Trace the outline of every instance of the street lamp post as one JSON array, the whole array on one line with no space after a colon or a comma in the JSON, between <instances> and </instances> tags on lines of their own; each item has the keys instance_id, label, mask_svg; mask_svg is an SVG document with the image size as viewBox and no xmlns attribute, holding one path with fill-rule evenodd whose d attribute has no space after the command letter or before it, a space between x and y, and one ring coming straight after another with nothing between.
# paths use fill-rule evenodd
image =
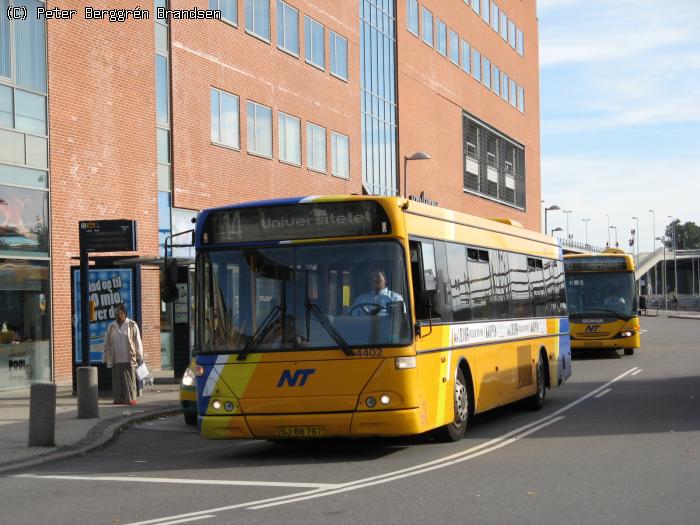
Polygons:
<instances>
[{"instance_id":1,"label":"street lamp post","mask_svg":"<svg viewBox=\"0 0 700 525\"><path fill-rule=\"evenodd\" d=\"M631 218L636 222L634 233L634 241L636 249L636 263L638 266L639 262L639 241L638 243L639 235L639 220L637 216Z\"/></svg>"},{"instance_id":2,"label":"street lamp post","mask_svg":"<svg viewBox=\"0 0 700 525\"><path fill-rule=\"evenodd\" d=\"M614 229L615 233L615 247L617 248L619 246L617 234L617 227L614 225L613 225L608 228L613 229Z\"/></svg>"},{"instance_id":3,"label":"street lamp post","mask_svg":"<svg viewBox=\"0 0 700 525\"><path fill-rule=\"evenodd\" d=\"M551 205L553 206L546 207L544 210L544 232L546 235L547 229L547 212L549 211L553 211L560 210L560 207L557 205Z\"/></svg>"},{"instance_id":4,"label":"street lamp post","mask_svg":"<svg viewBox=\"0 0 700 525\"><path fill-rule=\"evenodd\" d=\"M675 222L670 214L667 218L671 219L672 233L672 243L674 255L674 293L676 298L678 298L678 291L677 268L677 256L676 251L677 253L676 236L676 227ZM678 304L676 301L676 307Z\"/></svg>"},{"instance_id":5,"label":"street lamp post","mask_svg":"<svg viewBox=\"0 0 700 525\"><path fill-rule=\"evenodd\" d=\"M658 240L662 242L663 250L663 266L662 279L664 294L664 310L667 310L667 302L668 304L667 298L666 275L666 250L665 239L660 237L656 237L654 241Z\"/></svg>"},{"instance_id":6,"label":"street lamp post","mask_svg":"<svg viewBox=\"0 0 700 525\"><path fill-rule=\"evenodd\" d=\"M587 230L588 222L592 219L588 218L586 218L582 219L585 225L585 243L587 246L588 242L588 235Z\"/></svg>"},{"instance_id":7,"label":"street lamp post","mask_svg":"<svg viewBox=\"0 0 700 525\"><path fill-rule=\"evenodd\" d=\"M606 218L607 222L608 230L607 229L608 239L607 245L609 248L611 244L610 235L610 223L609 216L610 215L606 214Z\"/></svg>"},{"instance_id":8,"label":"street lamp post","mask_svg":"<svg viewBox=\"0 0 700 525\"><path fill-rule=\"evenodd\" d=\"M655 250L655 244L657 239L658 239L655 235L655 213L653 209L648 210L652 215L652 219L653 241L653 247L652 252L656 251Z\"/></svg>"},{"instance_id":9,"label":"street lamp post","mask_svg":"<svg viewBox=\"0 0 700 525\"><path fill-rule=\"evenodd\" d=\"M571 210L564 210L563 213L566 214L566 235L567 239L570 239L569 230L569 214L573 211Z\"/></svg>"},{"instance_id":10,"label":"street lamp post","mask_svg":"<svg viewBox=\"0 0 700 525\"><path fill-rule=\"evenodd\" d=\"M408 198L407 187L407 165L408 161L421 160L427 160L431 158L430 155L422 151L419 151L409 156L404 156L404 198Z\"/></svg>"}]
</instances>

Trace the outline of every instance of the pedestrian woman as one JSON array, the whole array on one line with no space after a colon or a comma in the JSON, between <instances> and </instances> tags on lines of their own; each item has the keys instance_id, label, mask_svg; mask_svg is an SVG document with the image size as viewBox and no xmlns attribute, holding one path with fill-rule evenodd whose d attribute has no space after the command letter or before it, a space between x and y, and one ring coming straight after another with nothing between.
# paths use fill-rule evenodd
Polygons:
<instances>
[{"instance_id":1,"label":"pedestrian woman","mask_svg":"<svg viewBox=\"0 0 700 525\"><path fill-rule=\"evenodd\" d=\"M137 323L127 317L125 305L121 303L116 306L116 319L108 326L104 339L104 360L107 366L112 368L112 385L114 404L136 404L137 392L135 368L143 362L143 348L139 329Z\"/></svg>"}]
</instances>

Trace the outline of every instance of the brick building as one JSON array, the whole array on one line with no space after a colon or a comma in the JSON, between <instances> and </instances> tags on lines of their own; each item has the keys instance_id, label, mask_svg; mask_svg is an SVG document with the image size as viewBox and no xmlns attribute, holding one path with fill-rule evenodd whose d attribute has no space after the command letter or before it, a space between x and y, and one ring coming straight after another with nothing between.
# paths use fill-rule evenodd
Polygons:
<instances>
[{"instance_id":1,"label":"brick building","mask_svg":"<svg viewBox=\"0 0 700 525\"><path fill-rule=\"evenodd\" d=\"M0 389L49 378L61 383L70 379L75 325L75 287L71 276L78 250L78 220L128 218L138 222L138 258L158 258L166 235L185 230L200 208L254 199L322 193L402 194L423 195L446 207L478 215L508 217L538 230L540 189L539 144L538 33L535 0L183 0L159 1L138 12L124 2L96 0L59 13L53 1L0 0ZM143 266L132 271L133 315L142 325L147 361L155 369L173 367L174 307L160 302L158 268ZM419 151L429 154L428 160L404 160Z\"/></svg>"}]
</instances>

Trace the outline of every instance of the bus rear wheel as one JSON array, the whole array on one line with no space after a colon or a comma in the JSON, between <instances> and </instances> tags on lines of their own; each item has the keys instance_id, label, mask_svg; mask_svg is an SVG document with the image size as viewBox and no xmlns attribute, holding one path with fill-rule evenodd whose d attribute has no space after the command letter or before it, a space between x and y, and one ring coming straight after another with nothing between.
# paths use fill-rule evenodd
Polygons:
<instances>
[{"instance_id":1,"label":"bus rear wheel","mask_svg":"<svg viewBox=\"0 0 700 525\"><path fill-rule=\"evenodd\" d=\"M529 409L534 410L540 410L544 404L546 393L546 389L545 366L542 354L540 351L536 369L536 375L537 389L534 395L526 399L526 404Z\"/></svg>"},{"instance_id":2,"label":"bus rear wheel","mask_svg":"<svg viewBox=\"0 0 700 525\"><path fill-rule=\"evenodd\" d=\"M469 416L469 389L462 369L458 367L455 379L454 396L454 421L451 423L439 428L434 431L434 438L439 441L446 442L455 442L460 441L463 437L467 427Z\"/></svg>"},{"instance_id":3,"label":"bus rear wheel","mask_svg":"<svg viewBox=\"0 0 700 525\"><path fill-rule=\"evenodd\" d=\"M624 351L624 355L629 356L633 355L634 353L634 348L625 348Z\"/></svg>"}]
</instances>

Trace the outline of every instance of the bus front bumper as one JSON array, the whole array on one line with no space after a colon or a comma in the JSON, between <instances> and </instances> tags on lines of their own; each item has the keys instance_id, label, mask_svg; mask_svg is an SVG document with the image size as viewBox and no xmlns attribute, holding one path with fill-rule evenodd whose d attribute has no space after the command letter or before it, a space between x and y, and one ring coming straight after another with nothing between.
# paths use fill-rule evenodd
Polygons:
<instances>
[{"instance_id":1,"label":"bus front bumper","mask_svg":"<svg viewBox=\"0 0 700 525\"><path fill-rule=\"evenodd\" d=\"M387 411L366 411L346 413L320 414L210 416L200 416L200 433L204 439L286 439L338 437L396 436L418 434L427 430L420 425L418 408L401 410Z\"/></svg>"},{"instance_id":2,"label":"bus front bumper","mask_svg":"<svg viewBox=\"0 0 700 525\"><path fill-rule=\"evenodd\" d=\"M595 340L575 339L571 337L570 341L572 349L615 349L638 348L640 347L640 336L638 333L632 336L624 338L605 339Z\"/></svg>"}]
</instances>

